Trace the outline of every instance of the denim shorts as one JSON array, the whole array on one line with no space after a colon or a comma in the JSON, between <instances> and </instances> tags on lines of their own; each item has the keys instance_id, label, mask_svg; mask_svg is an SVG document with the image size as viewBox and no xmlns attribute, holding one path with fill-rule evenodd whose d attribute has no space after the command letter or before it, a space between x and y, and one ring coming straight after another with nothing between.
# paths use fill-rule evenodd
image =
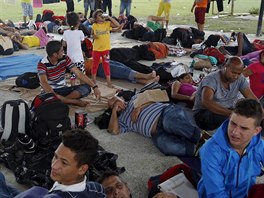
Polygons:
<instances>
[{"instance_id":1,"label":"denim shorts","mask_svg":"<svg viewBox=\"0 0 264 198\"><path fill-rule=\"evenodd\" d=\"M81 95L81 97L85 97L88 96L91 91L91 88L86 84L81 84L83 85L78 85L69 87L65 87L54 89L55 93L56 93L62 96L66 96L70 94L70 93L74 91L78 91Z\"/></svg>"},{"instance_id":2,"label":"denim shorts","mask_svg":"<svg viewBox=\"0 0 264 198\"><path fill-rule=\"evenodd\" d=\"M21 4L23 11L23 16L33 16L33 9L31 3L26 3L22 2Z\"/></svg>"}]
</instances>

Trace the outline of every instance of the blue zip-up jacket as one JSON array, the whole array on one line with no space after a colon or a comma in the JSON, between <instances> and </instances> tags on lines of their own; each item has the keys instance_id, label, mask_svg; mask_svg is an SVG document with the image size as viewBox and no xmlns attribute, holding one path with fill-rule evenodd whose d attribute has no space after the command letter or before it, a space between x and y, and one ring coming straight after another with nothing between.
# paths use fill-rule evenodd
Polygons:
<instances>
[{"instance_id":1,"label":"blue zip-up jacket","mask_svg":"<svg viewBox=\"0 0 264 198\"><path fill-rule=\"evenodd\" d=\"M227 130L229 120L226 120L218 129L211 139L206 142L203 146L200 151L201 164L202 168L202 177L198 184L198 192L200 198L245 198L250 188L256 181L256 176L259 176L261 173L261 164L264 164L264 142L261 138L260 132L257 136L253 136L251 141L247 147L243 156L239 156L239 155L231 146L228 141Z\"/></svg>"}]
</instances>

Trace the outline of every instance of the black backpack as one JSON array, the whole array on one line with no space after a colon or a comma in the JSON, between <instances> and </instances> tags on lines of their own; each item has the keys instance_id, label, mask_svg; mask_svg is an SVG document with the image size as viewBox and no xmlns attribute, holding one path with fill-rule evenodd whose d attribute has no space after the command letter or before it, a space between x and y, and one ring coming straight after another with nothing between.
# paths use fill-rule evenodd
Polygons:
<instances>
[{"instance_id":1,"label":"black backpack","mask_svg":"<svg viewBox=\"0 0 264 198\"><path fill-rule=\"evenodd\" d=\"M24 73L17 77L16 81L15 82L17 87L22 87L30 89L34 89L39 87L40 86L40 82L38 76L36 72L28 72Z\"/></svg>"},{"instance_id":2,"label":"black backpack","mask_svg":"<svg viewBox=\"0 0 264 198\"><path fill-rule=\"evenodd\" d=\"M90 181L97 181L104 173L105 172L109 171L113 171L119 174L125 172L125 167L118 167L117 164L118 155L117 154L106 151L103 147L99 146L98 152L96 157L93 163L89 169L89 173L88 171L87 175Z\"/></svg>"},{"instance_id":3,"label":"black backpack","mask_svg":"<svg viewBox=\"0 0 264 198\"><path fill-rule=\"evenodd\" d=\"M22 152L31 153L35 151L35 144L32 139L27 135L31 133L31 113L28 106L26 102L20 99L18 100L11 100L4 102L1 111L1 125L3 130L0 134L1 142L4 147L4 152L16 154L18 152Z\"/></svg>"},{"instance_id":4,"label":"black backpack","mask_svg":"<svg viewBox=\"0 0 264 198\"><path fill-rule=\"evenodd\" d=\"M123 27L123 29L133 29L134 27L134 23L138 21L137 18L131 15L129 15L126 22Z\"/></svg>"},{"instance_id":5,"label":"black backpack","mask_svg":"<svg viewBox=\"0 0 264 198\"><path fill-rule=\"evenodd\" d=\"M1 110L1 124L3 129L3 133L1 135L1 140L4 141L13 141L17 138L18 134L24 134L28 133L31 128L30 126L31 114L28 106L26 102L20 99L18 100L11 100L4 102L4 103Z\"/></svg>"},{"instance_id":6,"label":"black backpack","mask_svg":"<svg viewBox=\"0 0 264 198\"><path fill-rule=\"evenodd\" d=\"M54 93L47 93L45 94L37 95L33 101L31 108L34 114L32 121L32 133L29 135L40 145L47 146L52 145L56 145L61 141L61 137L62 133L71 128L71 124L69 116L68 117L69 111L69 107L65 104L59 99L58 99Z\"/></svg>"}]
</instances>

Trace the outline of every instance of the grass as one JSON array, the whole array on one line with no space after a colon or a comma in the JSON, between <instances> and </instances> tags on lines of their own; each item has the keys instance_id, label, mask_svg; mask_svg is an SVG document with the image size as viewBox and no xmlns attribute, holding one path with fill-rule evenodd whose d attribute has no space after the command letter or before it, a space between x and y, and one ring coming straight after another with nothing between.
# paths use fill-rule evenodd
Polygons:
<instances>
[{"instance_id":1,"label":"grass","mask_svg":"<svg viewBox=\"0 0 264 198\"><path fill-rule=\"evenodd\" d=\"M218 15L212 15L212 8L207 15L205 30L219 30L228 31L228 32L232 30L237 31L242 31L246 33L256 33L257 25L257 16L255 20L243 20L236 17L230 16L216 18L214 17ZM172 0L171 19L170 24L179 25L191 25L195 26L194 18L193 13L190 12L193 0ZM160 0L133 0L131 14L137 17L141 21L145 20L148 15L155 15L157 10L158 6ZM10 19L14 21L22 21L22 9L20 4L20 0L0 0L0 18L4 20ZM250 5L248 0L235 0L234 13L249 13L253 9L257 9L260 5L260 0L250 0ZM65 1L58 3L50 4L46 4L41 8L34 8L34 16L39 13L41 13L45 9L52 9L56 15L65 15L66 5ZM119 11L120 0L112 0L113 8L113 15L117 16ZM83 1L79 2L75 1L75 11L83 11ZM231 7L227 2L229 0L224 0L224 12L230 13ZM217 13L216 6L215 4L214 13Z\"/></svg>"}]
</instances>

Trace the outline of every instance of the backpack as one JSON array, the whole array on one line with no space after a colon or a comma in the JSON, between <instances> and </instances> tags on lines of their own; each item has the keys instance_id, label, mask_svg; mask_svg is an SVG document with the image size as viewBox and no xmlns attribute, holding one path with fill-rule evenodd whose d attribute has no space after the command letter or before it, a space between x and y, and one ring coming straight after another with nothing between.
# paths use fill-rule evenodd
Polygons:
<instances>
[{"instance_id":1,"label":"backpack","mask_svg":"<svg viewBox=\"0 0 264 198\"><path fill-rule=\"evenodd\" d=\"M148 198L151 198L161 191L158 188L158 184L162 183L163 182L180 173L184 173L184 174L194 187L195 188L197 188L197 185L200 179L201 175L197 174L195 170L194 170L186 164L182 163L183 164L178 164L172 167L171 167L164 172L162 174L150 177L148 181L148 189L149 193L148 194Z\"/></svg>"},{"instance_id":2,"label":"backpack","mask_svg":"<svg viewBox=\"0 0 264 198\"><path fill-rule=\"evenodd\" d=\"M3 131L1 134L1 141L4 147L4 151L10 153L15 153L20 150L24 149L24 146L26 146L28 150L27 150L30 154L30 152L34 152L34 143L28 135L30 133L31 129L31 113L28 106L26 102L20 99L16 100L11 100L4 102L4 103L1 109L1 125L3 129Z\"/></svg>"},{"instance_id":3,"label":"backpack","mask_svg":"<svg viewBox=\"0 0 264 198\"><path fill-rule=\"evenodd\" d=\"M122 29L133 29L134 27L134 23L137 22L137 18L133 17L135 16L129 15L127 18L126 22L123 27Z\"/></svg>"},{"instance_id":4,"label":"backpack","mask_svg":"<svg viewBox=\"0 0 264 198\"><path fill-rule=\"evenodd\" d=\"M42 18L42 22L47 21L54 21L53 17L54 13L52 10L45 9L44 11L43 9Z\"/></svg>"},{"instance_id":5,"label":"backpack","mask_svg":"<svg viewBox=\"0 0 264 198\"><path fill-rule=\"evenodd\" d=\"M36 72L27 72L23 74L22 74L19 76L17 78L15 82L16 86L18 87L22 87L30 89L34 89L39 87L40 86L40 82L38 76Z\"/></svg>"},{"instance_id":6,"label":"backpack","mask_svg":"<svg viewBox=\"0 0 264 198\"><path fill-rule=\"evenodd\" d=\"M17 138L18 133L22 134L26 134L30 129L30 125L31 115L29 108L26 102L20 99L18 100L11 100L4 102L4 103L1 110L1 122L3 130L3 132L1 136L1 140L3 141L13 140Z\"/></svg>"},{"instance_id":7,"label":"backpack","mask_svg":"<svg viewBox=\"0 0 264 198\"><path fill-rule=\"evenodd\" d=\"M181 45L181 46L187 48L191 48L194 43L193 33L188 29L182 28L175 28L169 37L174 38L174 42L176 45L179 41Z\"/></svg>"},{"instance_id":8,"label":"backpack","mask_svg":"<svg viewBox=\"0 0 264 198\"><path fill-rule=\"evenodd\" d=\"M13 54L14 50L13 43L11 39L7 36L4 36L0 35L0 55L9 55Z\"/></svg>"},{"instance_id":9,"label":"backpack","mask_svg":"<svg viewBox=\"0 0 264 198\"><path fill-rule=\"evenodd\" d=\"M219 51L219 49L212 47L208 47L210 48L207 48L203 50L203 54L208 56L212 56L216 58L218 60L219 64L223 64L225 61L225 55Z\"/></svg>"},{"instance_id":10,"label":"backpack","mask_svg":"<svg viewBox=\"0 0 264 198\"><path fill-rule=\"evenodd\" d=\"M67 130L71 128L71 122L69 116L68 117L69 111L69 107L65 104L59 99L58 99L54 93L47 93L45 94L37 95L33 100L31 108L34 114L32 121L32 132L30 135L39 145L46 146L55 145L60 143L61 139L61 134Z\"/></svg>"},{"instance_id":11,"label":"backpack","mask_svg":"<svg viewBox=\"0 0 264 198\"><path fill-rule=\"evenodd\" d=\"M216 47L217 46L220 39L221 39L220 36L221 35L210 35L207 39L203 44L205 47Z\"/></svg>"},{"instance_id":12,"label":"backpack","mask_svg":"<svg viewBox=\"0 0 264 198\"><path fill-rule=\"evenodd\" d=\"M88 58L91 58L92 56L93 45L89 38L85 38L81 46L82 46L82 51L86 54L84 55Z\"/></svg>"},{"instance_id":13,"label":"backpack","mask_svg":"<svg viewBox=\"0 0 264 198\"><path fill-rule=\"evenodd\" d=\"M87 175L90 181L96 181L107 171L113 171L119 174L123 173L125 170L125 168L123 167L118 167L117 164L118 155L117 154L106 151L103 147L99 146L98 152L96 157L93 163L89 169L88 175Z\"/></svg>"},{"instance_id":14,"label":"backpack","mask_svg":"<svg viewBox=\"0 0 264 198\"><path fill-rule=\"evenodd\" d=\"M259 39L255 39L253 42L253 47L254 45L255 50L263 50L264 48L264 41Z\"/></svg>"}]
</instances>

